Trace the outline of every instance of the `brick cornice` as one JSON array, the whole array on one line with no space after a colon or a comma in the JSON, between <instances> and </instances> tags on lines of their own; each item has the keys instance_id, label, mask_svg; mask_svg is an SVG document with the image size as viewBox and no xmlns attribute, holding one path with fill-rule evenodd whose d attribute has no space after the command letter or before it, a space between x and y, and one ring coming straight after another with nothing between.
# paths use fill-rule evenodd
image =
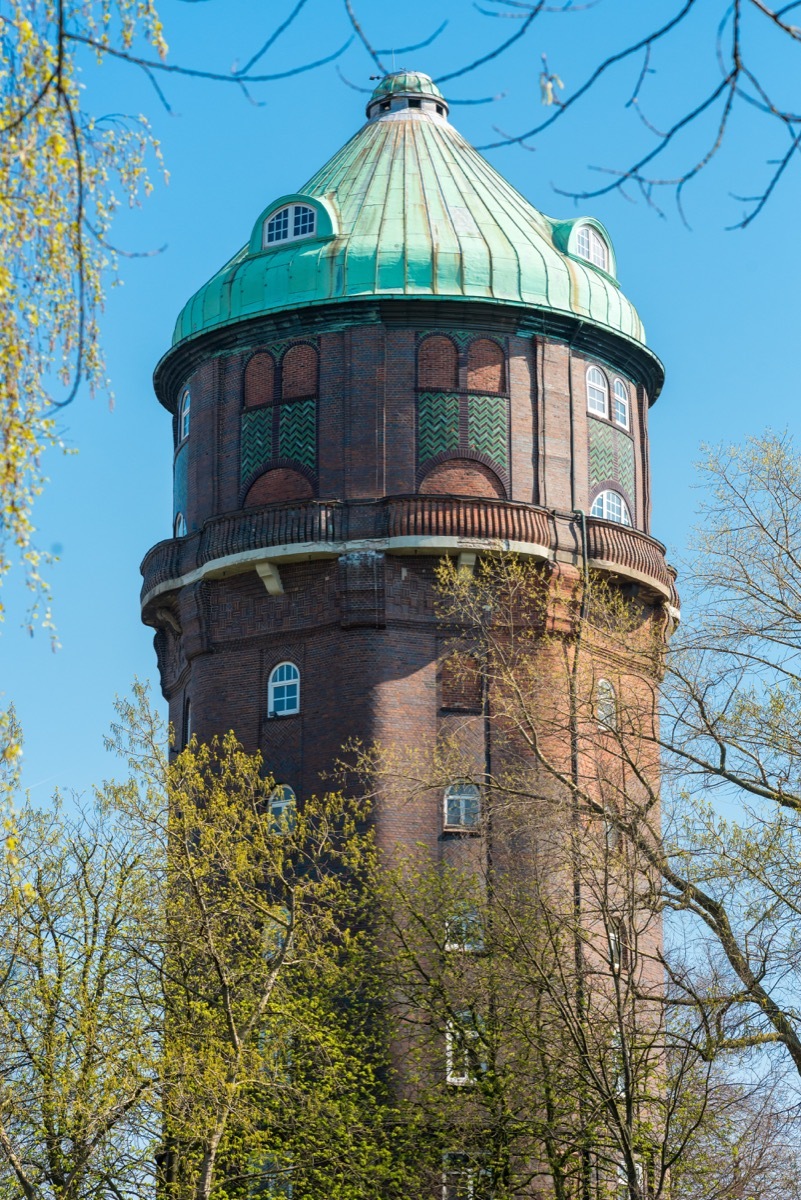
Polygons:
<instances>
[{"instance_id":1,"label":"brick cornice","mask_svg":"<svg viewBox=\"0 0 801 1200\"><path fill-rule=\"evenodd\" d=\"M263 343L289 338L308 337L361 325L383 325L389 328L424 326L427 331L453 329L544 338L569 344L574 351L605 363L645 388L652 405L665 382L662 362L647 347L612 330L569 313L475 300L441 299L434 296L414 299L352 301L302 308L255 318L213 330L175 345L162 357L154 372L154 387L160 403L173 413L180 388L194 371L210 358L244 351Z\"/></svg>"}]
</instances>

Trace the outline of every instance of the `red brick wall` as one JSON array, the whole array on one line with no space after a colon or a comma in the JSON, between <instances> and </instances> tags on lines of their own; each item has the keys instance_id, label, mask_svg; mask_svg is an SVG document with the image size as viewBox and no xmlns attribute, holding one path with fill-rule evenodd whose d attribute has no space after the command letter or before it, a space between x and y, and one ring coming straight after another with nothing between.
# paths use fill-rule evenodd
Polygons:
<instances>
[{"instance_id":1,"label":"red brick wall","mask_svg":"<svg viewBox=\"0 0 801 1200\"><path fill-rule=\"evenodd\" d=\"M438 464L429 471L421 482L419 490L421 494L436 495L453 495L505 499L506 495L504 487L495 472L480 462L463 459L453 459Z\"/></svg>"},{"instance_id":2,"label":"red brick wall","mask_svg":"<svg viewBox=\"0 0 801 1200\"><path fill-rule=\"evenodd\" d=\"M492 339L478 339L470 343L468 350L468 391L475 392L501 393L506 391L505 378L505 357L503 349Z\"/></svg>"},{"instance_id":3,"label":"red brick wall","mask_svg":"<svg viewBox=\"0 0 801 1200\"><path fill-rule=\"evenodd\" d=\"M272 355L267 352L261 351L253 355L248 361L245 369L244 384L244 404L248 407L272 403L274 398L274 387L275 365Z\"/></svg>"},{"instance_id":4,"label":"red brick wall","mask_svg":"<svg viewBox=\"0 0 801 1200\"><path fill-rule=\"evenodd\" d=\"M277 502L310 499L313 495L313 488L308 479L299 472L288 468L275 468L258 477L250 487L244 500L243 507L258 506Z\"/></svg>"},{"instance_id":5,"label":"red brick wall","mask_svg":"<svg viewBox=\"0 0 801 1200\"><path fill-rule=\"evenodd\" d=\"M426 337L420 344L418 356L418 385L421 390L448 391L458 388L458 353L454 342L444 336L434 336Z\"/></svg>"},{"instance_id":6,"label":"red brick wall","mask_svg":"<svg viewBox=\"0 0 801 1200\"><path fill-rule=\"evenodd\" d=\"M318 376L318 357L316 349L308 344L301 344L292 347L285 353L281 361L282 389L282 399L316 396L317 392Z\"/></svg>"}]
</instances>

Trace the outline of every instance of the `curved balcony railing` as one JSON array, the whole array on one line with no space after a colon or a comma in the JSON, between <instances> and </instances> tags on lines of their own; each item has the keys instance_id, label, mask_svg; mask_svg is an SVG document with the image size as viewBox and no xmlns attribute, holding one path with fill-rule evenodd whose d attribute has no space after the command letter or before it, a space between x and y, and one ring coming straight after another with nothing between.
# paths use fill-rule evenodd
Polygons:
<instances>
[{"instance_id":1,"label":"curved balcony railing","mask_svg":"<svg viewBox=\"0 0 801 1200\"><path fill-rule=\"evenodd\" d=\"M310 501L242 510L208 520L200 531L187 537L160 542L146 555L141 568L144 577L143 596L169 581L177 580L209 564L259 550L326 543L329 547L360 541L414 538L454 538L467 542L513 543L541 547L549 555L558 557L560 551L571 557L581 556L581 528L575 517L528 505L488 499L474 499L439 496L404 495L371 501ZM665 561L663 545L641 532L610 522L587 518L587 554L590 561L610 563L658 583L662 591L674 593L675 574Z\"/></svg>"}]
</instances>

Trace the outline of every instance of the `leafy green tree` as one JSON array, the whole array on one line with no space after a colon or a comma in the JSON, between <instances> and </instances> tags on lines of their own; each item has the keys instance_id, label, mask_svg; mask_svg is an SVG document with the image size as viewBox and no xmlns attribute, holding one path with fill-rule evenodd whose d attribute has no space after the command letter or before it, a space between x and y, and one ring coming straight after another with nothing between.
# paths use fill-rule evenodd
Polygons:
<instances>
[{"instance_id":1,"label":"leafy green tree","mask_svg":"<svg viewBox=\"0 0 801 1200\"><path fill-rule=\"evenodd\" d=\"M38 1200L94 1200L151 1195L154 1179L153 1157L158 1131L159 1028L153 1021L158 993L158 974L148 960L141 935L146 923L150 884L148 864L117 822L96 809L72 814L56 797L52 809L40 812L27 803L6 821L5 851L0 868L0 936L3 948L0 988L0 1188L4 1196Z\"/></svg>"},{"instance_id":2,"label":"leafy green tree","mask_svg":"<svg viewBox=\"0 0 801 1200\"><path fill-rule=\"evenodd\" d=\"M407 1174L393 1116L390 1073L376 971L369 887L376 867L366 805L334 794L296 804L265 774L259 755L246 755L232 734L206 745L194 742L168 762L161 747L161 733L141 688L133 702L121 705L115 741L133 768L128 782L106 787L106 798L150 853L158 899L151 909L158 917L148 932L151 959L158 964L165 1031L161 1082L165 1138L160 1178L166 1196L199 1200L258 1192L297 1197L328 1196L349 1200L369 1194L406 1196Z\"/></svg>"}]
</instances>

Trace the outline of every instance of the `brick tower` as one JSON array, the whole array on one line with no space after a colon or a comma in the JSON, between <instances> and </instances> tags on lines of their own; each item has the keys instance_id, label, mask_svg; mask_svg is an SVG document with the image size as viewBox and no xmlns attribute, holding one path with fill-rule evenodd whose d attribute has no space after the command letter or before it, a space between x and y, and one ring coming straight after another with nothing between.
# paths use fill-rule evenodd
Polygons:
<instances>
[{"instance_id":1,"label":"brick tower","mask_svg":"<svg viewBox=\"0 0 801 1200\"><path fill-rule=\"evenodd\" d=\"M626 581L655 612L676 603L663 547L649 536L650 502L647 414L662 385L662 366L645 344L642 324L617 284L613 244L595 219L553 220L540 213L494 170L450 125L447 102L427 75L397 71L380 82L367 105L367 123L298 192L273 199L256 220L247 244L186 304L154 379L158 398L174 419L174 536L152 548L143 562L142 619L153 626L162 684L179 744L233 728L248 750L260 749L275 779L301 796L313 792L348 738L414 747L432 746L453 705L443 673L433 600L434 568L444 554L465 562L503 547L576 573L584 561ZM378 810L378 838L387 848L404 839L441 848L450 826L474 820L468 795L457 814L439 799L398 812L388 804Z\"/></svg>"}]
</instances>

